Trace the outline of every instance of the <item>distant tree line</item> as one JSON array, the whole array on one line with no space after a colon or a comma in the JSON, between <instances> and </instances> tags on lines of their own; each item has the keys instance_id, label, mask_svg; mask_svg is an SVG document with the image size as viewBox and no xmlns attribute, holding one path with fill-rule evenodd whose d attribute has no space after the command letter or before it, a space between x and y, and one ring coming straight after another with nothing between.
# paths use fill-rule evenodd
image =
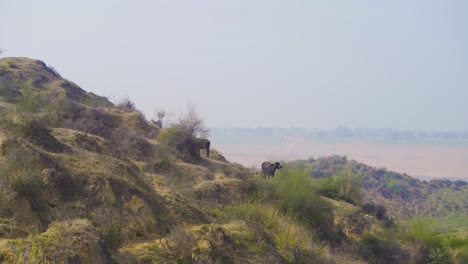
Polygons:
<instances>
[{"instance_id":1,"label":"distant tree line","mask_svg":"<svg viewBox=\"0 0 468 264\"><path fill-rule=\"evenodd\" d=\"M252 128L213 128L211 129L213 137L227 137L234 136L238 138L255 137L272 137L276 138L287 137L318 138L356 138L360 139L373 138L377 138L389 141L409 141L425 139L459 140L468 139L468 131L452 131L448 130L432 131L424 131L402 130L386 128L380 129L356 128L351 128L344 126L340 126L335 129L328 130L324 129L312 129L292 127L290 128L268 128L264 127Z\"/></svg>"}]
</instances>

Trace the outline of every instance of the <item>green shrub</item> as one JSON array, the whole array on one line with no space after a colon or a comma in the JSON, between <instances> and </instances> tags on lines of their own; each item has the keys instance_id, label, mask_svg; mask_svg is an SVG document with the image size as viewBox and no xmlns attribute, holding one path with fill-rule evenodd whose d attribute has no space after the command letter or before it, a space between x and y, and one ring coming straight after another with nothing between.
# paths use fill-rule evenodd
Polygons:
<instances>
[{"instance_id":1,"label":"green shrub","mask_svg":"<svg viewBox=\"0 0 468 264\"><path fill-rule=\"evenodd\" d=\"M227 219L233 218L243 220L251 232L254 234L257 241L271 240L266 230L272 228L276 226L278 221L279 211L271 206L266 205L256 202L250 202L234 206L228 206L223 209L224 217Z\"/></svg>"},{"instance_id":2,"label":"green shrub","mask_svg":"<svg viewBox=\"0 0 468 264\"><path fill-rule=\"evenodd\" d=\"M446 237L445 238L445 242L449 248L455 249L463 247L468 247L468 236L466 236L463 238L462 238L452 236Z\"/></svg>"},{"instance_id":3,"label":"green shrub","mask_svg":"<svg viewBox=\"0 0 468 264\"><path fill-rule=\"evenodd\" d=\"M433 246L429 248L428 253L426 259L425 259L427 264L449 264L453 263L450 255L446 247L440 244L440 245Z\"/></svg>"},{"instance_id":4,"label":"green shrub","mask_svg":"<svg viewBox=\"0 0 468 264\"><path fill-rule=\"evenodd\" d=\"M269 204L263 204L259 202L251 202L233 206L227 206L221 211L226 219L230 221L234 219L242 220L246 225L248 230L252 237L244 237L241 239L251 251L269 255L268 251L273 247L279 256L288 263L325 263L323 253L324 246L313 247L313 237L312 233L301 225L291 217L285 215L277 208Z\"/></svg>"},{"instance_id":5,"label":"green shrub","mask_svg":"<svg viewBox=\"0 0 468 264\"><path fill-rule=\"evenodd\" d=\"M314 192L314 190L308 171L289 167L286 167L276 175L271 181L271 189L265 191L268 201L277 202L281 209L289 213L298 212L301 210L305 203L310 203L320 199Z\"/></svg>"},{"instance_id":6,"label":"green shrub","mask_svg":"<svg viewBox=\"0 0 468 264\"><path fill-rule=\"evenodd\" d=\"M283 212L298 218L301 221L325 233L330 229L333 223L333 215L330 205L326 202L316 193L315 188L310 177L310 171L306 169L293 168L289 166L285 166L275 177L261 185L257 196L264 202L276 205Z\"/></svg>"},{"instance_id":7,"label":"green shrub","mask_svg":"<svg viewBox=\"0 0 468 264\"><path fill-rule=\"evenodd\" d=\"M334 177L327 177L325 178L321 178L317 180L318 186L318 190L321 195L334 199L337 199L339 195L339 190L337 182L337 179Z\"/></svg>"},{"instance_id":8,"label":"green shrub","mask_svg":"<svg viewBox=\"0 0 468 264\"><path fill-rule=\"evenodd\" d=\"M431 223L429 220L424 219L417 217L411 220L406 228L405 232L403 233L406 240L411 241L422 241L430 243L433 243L437 241L437 235L430 229Z\"/></svg>"},{"instance_id":9,"label":"green shrub","mask_svg":"<svg viewBox=\"0 0 468 264\"><path fill-rule=\"evenodd\" d=\"M171 151L171 153L180 158L187 161L199 160L200 158L197 145L195 141L195 136L181 126L176 125L170 128L163 130L158 137L158 141L162 144L162 146Z\"/></svg>"},{"instance_id":10,"label":"green shrub","mask_svg":"<svg viewBox=\"0 0 468 264\"><path fill-rule=\"evenodd\" d=\"M317 180L318 184L318 189L319 193L327 197L338 200L343 200L352 204L356 205L361 203L362 199L362 191L360 185L362 179L362 175L354 173L348 169L344 169L335 173L333 176L325 178L321 178Z\"/></svg>"}]
</instances>

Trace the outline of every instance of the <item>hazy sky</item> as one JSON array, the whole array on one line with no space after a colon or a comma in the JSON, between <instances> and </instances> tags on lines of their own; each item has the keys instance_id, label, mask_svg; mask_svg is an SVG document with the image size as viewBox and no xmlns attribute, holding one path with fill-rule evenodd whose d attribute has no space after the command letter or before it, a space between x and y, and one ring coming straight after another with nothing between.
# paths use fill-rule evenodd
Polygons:
<instances>
[{"instance_id":1,"label":"hazy sky","mask_svg":"<svg viewBox=\"0 0 468 264\"><path fill-rule=\"evenodd\" d=\"M0 48L7 50L3 56L23 56L40 59L56 68L62 76L75 82L87 91L107 96L115 100L127 95L151 118L155 108L175 111L188 102L195 104L209 126L250 127L264 126L330 128L342 125L353 127L416 129L468 129L468 0L411 1L407 0L375 1L326 0L320 1L227 0L199 1L58 1L24 1L0 0Z\"/></svg>"}]
</instances>

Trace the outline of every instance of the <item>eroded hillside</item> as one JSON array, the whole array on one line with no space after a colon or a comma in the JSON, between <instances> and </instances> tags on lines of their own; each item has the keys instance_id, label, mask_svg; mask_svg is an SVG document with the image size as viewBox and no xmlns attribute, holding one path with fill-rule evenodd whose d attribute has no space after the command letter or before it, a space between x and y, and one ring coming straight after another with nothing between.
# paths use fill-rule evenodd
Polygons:
<instances>
[{"instance_id":1,"label":"eroded hillside","mask_svg":"<svg viewBox=\"0 0 468 264\"><path fill-rule=\"evenodd\" d=\"M431 258L450 258L444 250L442 256L431 256L431 252L444 248L413 236L403 240L398 237L395 224L387 214L379 215L369 212L354 200L324 198L310 177L310 170L287 166L272 179L265 179L256 172L230 162L213 148L209 158L196 146L194 130L186 129L187 122L164 129L151 122L128 101L115 105L105 98L85 91L75 84L62 78L56 71L40 61L26 58L5 58L0 60L0 111L1 115L0 198L0 262L13 263L399 263L408 260L419 264Z\"/></svg>"},{"instance_id":2,"label":"eroded hillside","mask_svg":"<svg viewBox=\"0 0 468 264\"><path fill-rule=\"evenodd\" d=\"M197 157L197 162L185 162L161 150L156 139L160 132L160 128L151 123L138 111L115 106L106 99L84 91L75 84L62 78L53 70L40 61L24 58L7 58L0 61L0 93L3 126L1 134L2 146L2 176L0 209L2 223L0 234L4 239L23 238L26 244L28 233L38 233L35 239L52 241L39 255L48 259L50 248L57 246L53 261L76 259L86 262L86 258L97 257L96 262L110 262L112 250L132 241L167 236L175 226L189 226L211 223L210 216L203 210L239 201L243 197L244 189L248 188L248 171L244 168L230 164L220 155L213 151L211 160ZM80 248L63 252L55 243L66 239L76 239L72 242ZM94 239L99 246L87 245L89 237ZM75 230L79 235L70 238L68 232ZM10 251L6 245L2 242L2 250Z\"/></svg>"}]
</instances>

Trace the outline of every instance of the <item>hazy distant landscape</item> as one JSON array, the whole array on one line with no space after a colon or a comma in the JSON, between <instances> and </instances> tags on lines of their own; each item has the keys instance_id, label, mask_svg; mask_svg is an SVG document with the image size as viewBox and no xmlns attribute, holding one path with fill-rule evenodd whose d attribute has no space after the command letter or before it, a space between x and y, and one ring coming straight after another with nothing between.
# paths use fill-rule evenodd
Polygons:
<instances>
[{"instance_id":1,"label":"hazy distant landscape","mask_svg":"<svg viewBox=\"0 0 468 264\"><path fill-rule=\"evenodd\" d=\"M0 264L48 263L89 264L157 264L161 263L226 264L288 264L303 263L326 264L468 264L468 33L468 1L457 0L445 1L266 1L27 1L0 1L0 109Z\"/></svg>"},{"instance_id":2,"label":"hazy distant landscape","mask_svg":"<svg viewBox=\"0 0 468 264\"><path fill-rule=\"evenodd\" d=\"M258 168L260 163L266 160L292 160L333 155L340 155L377 167L382 167L423 179L441 178L454 179L468 179L468 147L466 133L448 132L427 132L397 131L388 129L374 130L353 130L346 128L338 128L332 131L322 130L310 130L297 128L289 129L260 128L256 129L220 129L214 128L212 132L214 138L218 140L217 148L232 161L239 163L245 166Z\"/></svg>"}]
</instances>

